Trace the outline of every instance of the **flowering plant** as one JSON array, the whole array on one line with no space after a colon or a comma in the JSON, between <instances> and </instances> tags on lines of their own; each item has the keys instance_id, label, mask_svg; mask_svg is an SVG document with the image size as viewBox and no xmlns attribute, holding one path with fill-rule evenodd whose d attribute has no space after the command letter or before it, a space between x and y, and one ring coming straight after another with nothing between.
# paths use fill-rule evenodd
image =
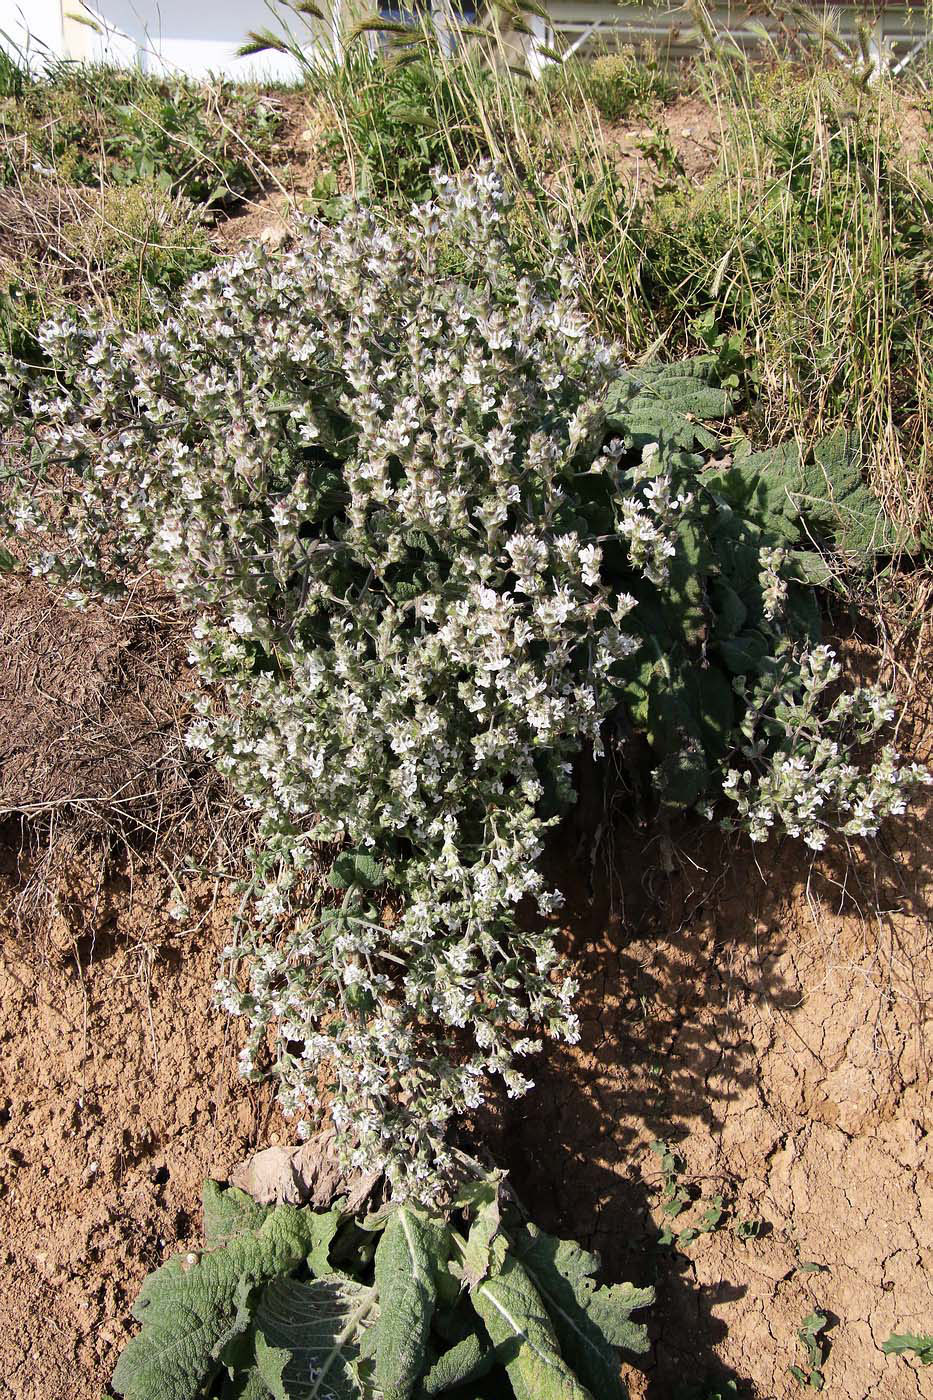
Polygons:
<instances>
[{"instance_id":1,"label":"flowering plant","mask_svg":"<svg viewBox=\"0 0 933 1400\"><path fill-rule=\"evenodd\" d=\"M866 768L855 761L859 751L896 717L890 696L877 686L862 687L830 697L841 676L842 668L830 647L818 645L799 658L783 655L768 666L747 695L740 752L749 765L742 771L730 767L723 781L723 793L737 804L738 824L755 841L765 841L774 829L802 839L811 849L821 850L834 830L850 837L875 837L883 817L904 813L910 789L931 783L930 771L917 763L905 763L891 744L884 745L876 762Z\"/></svg>"},{"instance_id":2,"label":"flowering plant","mask_svg":"<svg viewBox=\"0 0 933 1400\"><path fill-rule=\"evenodd\" d=\"M6 499L9 530L54 531L54 542L33 564L75 603L118 594L121 574L154 568L194 615L192 657L205 687L189 742L212 757L258 814L253 904L225 953L219 1000L249 1025L241 1068L254 1073L260 1050L273 1046L283 1105L305 1131L327 1111L341 1133L348 1166L384 1169L398 1194L435 1195L451 1165L445 1132L453 1115L480 1105L488 1075L499 1075L513 1096L531 1087L519 1064L549 1035L576 1040L575 989L545 923L561 901L538 869L546 833L572 799L571 761L585 743L600 753L603 722L621 704L652 745L661 795L683 805L698 801L737 742L755 744L755 773L765 764L769 741L737 730L747 699L730 676L754 678L787 637L802 586L782 580L783 554L737 520L703 481L692 425L644 442L607 403L622 371L614 351L591 337L573 295L573 269L556 253L538 281L522 274L501 183L490 171L439 186L398 228L359 208L333 228L310 226L293 250L275 257L256 247L195 278L155 332L132 335L63 318L40 332L54 377L11 368L4 393L8 419L26 396L37 453ZM750 769L727 786L753 836L783 801L766 773L759 798ZM747 564L739 617L710 544L718 529ZM336 850L330 884L337 901L310 878L325 849ZM770 702L755 691L748 711L757 726ZM887 781L899 791L912 775L895 767ZM713 613L719 641L704 635Z\"/></svg>"}]
</instances>

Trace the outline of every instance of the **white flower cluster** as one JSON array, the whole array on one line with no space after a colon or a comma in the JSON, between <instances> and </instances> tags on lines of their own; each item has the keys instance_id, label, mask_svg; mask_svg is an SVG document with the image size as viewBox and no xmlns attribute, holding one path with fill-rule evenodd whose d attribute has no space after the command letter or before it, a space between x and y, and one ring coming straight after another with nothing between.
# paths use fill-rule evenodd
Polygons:
<instances>
[{"instance_id":1,"label":"white flower cluster","mask_svg":"<svg viewBox=\"0 0 933 1400\"><path fill-rule=\"evenodd\" d=\"M642 465L631 474L630 479L641 494L628 495L621 499L618 517L619 536L627 540L630 563L642 572L649 581L660 587L668 582L670 561L676 552L674 540L678 525L693 502L692 494L675 492L670 474L664 473L650 475L651 466L658 453L658 445L653 443L644 448ZM611 443L607 456L613 455Z\"/></svg>"},{"instance_id":2,"label":"white flower cluster","mask_svg":"<svg viewBox=\"0 0 933 1400\"><path fill-rule=\"evenodd\" d=\"M778 547L764 547L759 552L760 569L759 582L762 593L764 616L771 622L780 617L786 605L788 593L788 582L783 573L787 555L785 549Z\"/></svg>"},{"instance_id":3,"label":"white flower cluster","mask_svg":"<svg viewBox=\"0 0 933 1400\"><path fill-rule=\"evenodd\" d=\"M530 1087L515 1062L536 1048L539 1031L575 1040L574 989L541 922L560 902L540 876L545 791L569 801L571 760L584 742L599 747L600 724L615 701L610 669L636 647L622 626L633 601L602 581L600 544L581 533L569 490L575 475L592 469L601 444L599 399L616 371L610 352L590 338L568 288L555 298L513 272L502 189L492 173L446 183L397 230L362 209L333 229L311 228L293 251L275 259L255 247L195 280L155 333L131 336L61 321L44 327L43 348L72 383L30 390L46 451L79 467L75 489L52 508L38 496L13 502L20 529L56 512L72 552L43 555L35 566L81 596L112 588L100 565L149 563L197 613L191 654L208 688L189 741L209 754L259 814L261 871L252 921L242 924L218 992L224 1006L248 1019L245 1073L272 1042L286 1110L308 1124L328 1110L360 1166L385 1168L401 1190L427 1191L444 1163L447 1120L482 1101L486 1076L498 1073L512 1095ZM385 865L394 907L354 892L340 910L307 911L302 873L325 842L371 854Z\"/></svg>"},{"instance_id":4,"label":"white flower cluster","mask_svg":"<svg viewBox=\"0 0 933 1400\"><path fill-rule=\"evenodd\" d=\"M745 696L747 707L742 729L747 741L742 751L750 766L727 771L722 790L738 807L738 820L730 819L724 825L745 830L753 841L764 841L775 831L803 840L813 850L822 850L832 832L862 838L875 836L884 817L903 813L910 790L933 782L929 769L915 763L905 763L892 746L884 746L875 762L867 769L856 764L857 753L895 718L890 696L877 687L860 687L831 698L842 669L831 648L818 645L798 659L787 653Z\"/></svg>"},{"instance_id":5,"label":"white flower cluster","mask_svg":"<svg viewBox=\"0 0 933 1400\"><path fill-rule=\"evenodd\" d=\"M255 246L193 281L151 334L57 320L41 332L53 373L13 370L0 392L0 418L13 419L26 395L36 454L3 505L7 533L49 531L53 545L33 565L78 606L92 594L115 596L119 576L153 568L193 612L192 657L205 687L188 741L211 757L258 814L252 901L225 952L217 999L248 1026L240 1067L250 1075L272 1050L284 1105L305 1131L328 1113L340 1131L348 1166L385 1169L397 1193L429 1198L450 1165L447 1128L453 1115L479 1107L493 1075L515 1096L531 1087L519 1066L544 1034L575 1040L574 988L546 923L560 903L538 869L550 815L571 800L571 761L585 743L599 751L601 724L620 699L622 673L656 612L637 620L620 578L640 594L666 587L678 533L701 501L651 445L634 471L621 469L622 441L605 443L605 389L620 373L611 350L590 338L558 254L540 284L518 274L502 187L492 172L447 182L398 228L359 208L334 228L311 226L291 251L274 256ZM829 829L868 835L924 775L889 752L864 776L849 755L887 720L887 701L871 690L828 701L839 667L819 648L803 664L779 659L747 698L743 771L729 772L725 787L755 840L778 826L818 847ZM777 616L786 594L778 553L761 555L768 615ZM333 898L312 875L329 851L344 895Z\"/></svg>"}]
</instances>

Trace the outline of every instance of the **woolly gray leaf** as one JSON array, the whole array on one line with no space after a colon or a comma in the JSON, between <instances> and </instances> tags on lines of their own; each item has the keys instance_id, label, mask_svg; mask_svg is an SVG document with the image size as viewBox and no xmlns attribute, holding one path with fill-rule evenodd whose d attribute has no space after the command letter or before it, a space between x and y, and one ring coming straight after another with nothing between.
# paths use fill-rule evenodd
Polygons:
<instances>
[{"instance_id":1,"label":"woolly gray leaf","mask_svg":"<svg viewBox=\"0 0 933 1400\"><path fill-rule=\"evenodd\" d=\"M642 1354L648 1347L646 1327L630 1320L632 1312L650 1304L654 1298L653 1288L638 1289L627 1283L599 1287L592 1277L599 1268L599 1258L573 1242L551 1237L530 1224L515 1241L515 1252L543 1298L556 1331L564 1357L600 1400L624 1400L617 1347Z\"/></svg>"},{"instance_id":2,"label":"woolly gray leaf","mask_svg":"<svg viewBox=\"0 0 933 1400\"><path fill-rule=\"evenodd\" d=\"M344 1278L332 1277L305 1283L289 1279L277 1279L264 1290L254 1317L257 1331L256 1355L259 1371L276 1400L358 1400L359 1392L353 1373L364 1331L373 1319L376 1309L376 1290Z\"/></svg>"},{"instance_id":3,"label":"woolly gray leaf","mask_svg":"<svg viewBox=\"0 0 933 1400\"><path fill-rule=\"evenodd\" d=\"M401 1205L389 1217L375 1254L375 1279L380 1305L375 1371L376 1386L387 1400L407 1400L422 1370L436 1299L436 1271L450 1253L450 1235L442 1223L407 1205Z\"/></svg>"},{"instance_id":4,"label":"woolly gray leaf","mask_svg":"<svg viewBox=\"0 0 933 1400\"><path fill-rule=\"evenodd\" d=\"M544 1302L524 1268L508 1250L504 1239L499 1235L488 1248L488 1268L484 1279L471 1290L470 1298L496 1348L506 1370L517 1400L595 1400L591 1393L581 1385L562 1356L557 1335Z\"/></svg>"},{"instance_id":5,"label":"woolly gray leaf","mask_svg":"<svg viewBox=\"0 0 933 1400\"><path fill-rule=\"evenodd\" d=\"M239 1236L220 1249L174 1257L146 1279L132 1312L145 1326L128 1344L118 1360L112 1381L113 1388L127 1400L190 1400L216 1367L222 1349L249 1324L249 1291L259 1284L295 1268L302 1261L310 1245L305 1218L297 1211L285 1206L270 1214L256 1233Z\"/></svg>"}]
</instances>

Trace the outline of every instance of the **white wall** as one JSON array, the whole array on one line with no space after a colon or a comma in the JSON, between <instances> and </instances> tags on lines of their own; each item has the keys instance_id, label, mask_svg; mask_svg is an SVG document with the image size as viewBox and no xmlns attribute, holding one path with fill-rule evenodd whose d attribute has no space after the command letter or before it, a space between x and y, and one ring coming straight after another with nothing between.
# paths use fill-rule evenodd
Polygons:
<instances>
[{"instance_id":1,"label":"white wall","mask_svg":"<svg viewBox=\"0 0 933 1400\"><path fill-rule=\"evenodd\" d=\"M0 27L19 47L39 54L44 48L55 56L125 65L139 63L145 70L202 77L211 73L246 78L253 76L288 80L297 76L297 66L290 57L272 52L238 59L236 50L251 29L276 28L274 18L264 0L86 0L0 0ZM292 28L304 36L300 19L292 16ZM80 22L80 15L92 20L95 28Z\"/></svg>"},{"instance_id":2,"label":"white wall","mask_svg":"<svg viewBox=\"0 0 933 1400\"><path fill-rule=\"evenodd\" d=\"M17 50L28 58L31 66L41 67L43 55L61 56L63 49L63 28L61 0L0 0L0 48Z\"/></svg>"}]
</instances>

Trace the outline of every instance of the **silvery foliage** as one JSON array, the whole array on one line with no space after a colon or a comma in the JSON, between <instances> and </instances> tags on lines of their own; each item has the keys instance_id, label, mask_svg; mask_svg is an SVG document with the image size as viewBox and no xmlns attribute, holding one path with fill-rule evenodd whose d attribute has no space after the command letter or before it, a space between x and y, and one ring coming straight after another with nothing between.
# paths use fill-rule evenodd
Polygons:
<instances>
[{"instance_id":1,"label":"silvery foliage","mask_svg":"<svg viewBox=\"0 0 933 1400\"><path fill-rule=\"evenodd\" d=\"M858 765L859 754L896 716L890 695L877 686L861 687L832 696L843 670L832 648L818 645L796 658L791 652L779 658L745 693L742 755L749 765L741 770L729 768L723 781L723 793L737 804L738 819L725 821L727 829L737 825L758 843L776 832L802 839L812 850L822 850L833 832L856 838L874 837L885 817L904 813L910 790L933 782L930 771L917 763L905 762L892 745L884 745L876 761L866 768Z\"/></svg>"},{"instance_id":2,"label":"silvery foliage","mask_svg":"<svg viewBox=\"0 0 933 1400\"><path fill-rule=\"evenodd\" d=\"M193 281L153 334L53 320L40 335L55 375L10 371L0 409L9 423L26 393L39 455L5 503L8 530L51 535L33 566L79 607L91 596L117 597L120 578L153 568L194 613L192 660L205 689L188 739L224 772L258 814L252 901L225 953L218 1000L248 1026L240 1067L248 1075L271 1046L285 1110L305 1132L328 1112L341 1133L347 1166L386 1170L397 1194L431 1198L452 1165L445 1134L452 1116L479 1107L492 1074L515 1096L531 1087L519 1066L544 1033L576 1041L575 989L545 923L561 901L538 870L550 814L572 799L571 760L585 743L600 751L600 726L618 699L617 672L638 647L625 626L635 602L604 567L600 539L575 511L576 479L595 472L615 499L615 538L626 541L632 575L664 588L679 521L693 500L644 451L642 467L625 476L621 442L605 445L600 400L619 370L613 352L591 338L573 295L574 274L557 250L541 284L516 274L504 192L489 171L466 179L447 181L398 228L359 208L333 228L310 226L292 251L275 257L254 246ZM892 759L863 789L840 752L827 753L817 709L826 670L818 651L801 701L793 662L785 686L750 695L745 770L726 777L742 826L758 839L779 823L814 844L828 824L870 833L913 776ZM336 843L374 861L336 906L312 875ZM860 691L831 715L869 736L881 711ZM776 616L785 597L776 555L761 558ZM391 896L363 890L378 860ZM798 797L829 781L824 799L805 810Z\"/></svg>"},{"instance_id":3,"label":"silvery foliage","mask_svg":"<svg viewBox=\"0 0 933 1400\"><path fill-rule=\"evenodd\" d=\"M778 547L764 547L759 552L760 570L759 581L762 591L764 613L766 620L773 621L782 615L787 599L788 583L784 571L786 563L786 551Z\"/></svg>"},{"instance_id":4,"label":"silvery foliage","mask_svg":"<svg viewBox=\"0 0 933 1400\"><path fill-rule=\"evenodd\" d=\"M549 935L514 917L520 900L547 917L560 902L537 868L549 819L540 815L545 786L568 800L572 758L585 741L599 748L601 723L614 701L609 669L635 647L622 626L633 601L601 580L599 544L567 524L568 488L601 452L599 399L614 372L612 356L588 335L566 268L552 268L563 289L553 298L513 272L502 189L492 173L442 186L395 231L362 209L334 229L310 228L293 252L274 260L254 247L195 280L155 333L132 336L58 320L43 328L42 347L69 380L29 391L46 450L80 468L77 487L58 501L71 550L44 553L35 568L65 587L72 601L113 590L112 573L147 561L197 613L191 657L221 706L204 697L189 740L212 758L257 811L265 881L218 990L225 1007L248 1018L245 1072L272 1035L286 1111L314 1123L323 1087L334 1122L357 1142L352 1164L384 1167L402 1191L445 1166L444 1129L452 1114L480 1105L485 1075L499 1074L513 1096L530 1087L517 1062L535 1048L538 1029L572 1042L578 1035L574 990ZM315 921L298 908L302 873L330 841L377 854L404 900L391 916L355 900ZM19 528L38 528L50 506L25 496L11 508ZM248 988L234 975L245 961Z\"/></svg>"},{"instance_id":5,"label":"silvery foliage","mask_svg":"<svg viewBox=\"0 0 933 1400\"><path fill-rule=\"evenodd\" d=\"M635 489L620 500L616 522L617 534L627 542L629 564L657 587L662 588L668 583L670 562L676 554L676 532L678 524L694 501L692 493L675 493L670 474L662 472L652 477L649 472L659 453L658 444L650 443L643 449L641 463L630 472L630 481Z\"/></svg>"}]
</instances>

